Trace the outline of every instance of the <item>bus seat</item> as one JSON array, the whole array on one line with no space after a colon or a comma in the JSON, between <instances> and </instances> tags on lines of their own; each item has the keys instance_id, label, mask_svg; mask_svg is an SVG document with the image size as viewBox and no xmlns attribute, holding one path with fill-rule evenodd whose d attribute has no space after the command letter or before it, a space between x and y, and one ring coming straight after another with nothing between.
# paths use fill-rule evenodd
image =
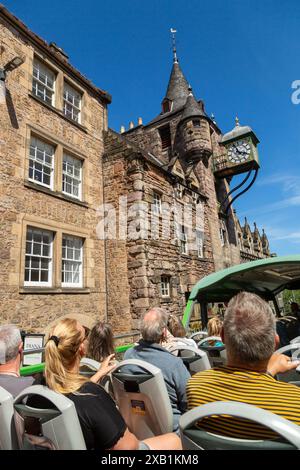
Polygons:
<instances>
[{"instance_id":1,"label":"bus seat","mask_svg":"<svg viewBox=\"0 0 300 470\"><path fill-rule=\"evenodd\" d=\"M190 338L195 340L196 342L199 341L204 338L208 336L208 332L206 331L205 331L199 330L201 331L194 332L189 336Z\"/></svg>"},{"instance_id":2,"label":"bus seat","mask_svg":"<svg viewBox=\"0 0 300 470\"><path fill-rule=\"evenodd\" d=\"M186 366L189 371L191 375L211 368L210 362L208 356L206 352L199 349L194 348L191 346L178 345L177 346L175 342L169 350L172 354L176 353L176 356L180 357Z\"/></svg>"},{"instance_id":3,"label":"bus seat","mask_svg":"<svg viewBox=\"0 0 300 470\"><path fill-rule=\"evenodd\" d=\"M81 359L80 364L80 374L88 377L92 377L99 369L101 365L102 364L93 359L85 357ZM100 383L104 388L109 395L114 399L111 380L111 374L107 374L107 375L103 377ZM118 364L117 360L115 363Z\"/></svg>"},{"instance_id":4,"label":"bus seat","mask_svg":"<svg viewBox=\"0 0 300 470\"><path fill-rule=\"evenodd\" d=\"M19 447L22 450L85 450L86 448L80 424L75 407L74 403L69 399L63 395L55 392L44 386L38 385L34 385L23 390L16 398L14 402L14 418ZM26 404L29 397L34 404L41 400L43 408L35 408ZM45 407L46 402L50 406Z\"/></svg>"},{"instance_id":5,"label":"bus seat","mask_svg":"<svg viewBox=\"0 0 300 470\"><path fill-rule=\"evenodd\" d=\"M182 415L179 422L181 438L184 450L290 450L300 449L300 427L293 423L279 416L255 406L237 402L212 402L195 408ZM233 438L201 430L201 422L198 421L211 415L229 415L258 423L274 431L278 436L278 440L247 439Z\"/></svg>"},{"instance_id":6,"label":"bus seat","mask_svg":"<svg viewBox=\"0 0 300 470\"><path fill-rule=\"evenodd\" d=\"M220 366L225 364L227 356L226 353L225 345L221 342L221 341L220 337L216 336L212 336L205 338L198 342L198 348L206 352L209 358L212 367ZM210 345L208 341L215 342L217 343L215 344ZM223 344L219 345L216 345L220 343L222 343Z\"/></svg>"},{"instance_id":7,"label":"bus seat","mask_svg":"<svg viewBox=\"0 0 300 470\"><path fill-rule=\"evenodd\" d=\"M300 342L298 343L292 343L288 345L284 346L276 351L276 353L289 355L292 359L297 360L295 359L300 359ZM300 375L298 371L297 370L298 368L286 372L277 374L276 378L281 381L286 382L296 382L300 380Z\"/></svg>"},{"instance_id":8,"label":"bus seat","mask_svg":"<svg viewBox=\"0 0 300 470\"><path fill-rule=\"evenodd\" d=\"M300 336L298 336L296 337L290 341L290 344L300 343Z\"/></svg>"},{"instance_id":9,"label":"bus seat","mask_svg":"<svg viewBox=\"0 0 300 470\"><path fill-rule=\"evenodd\" d=\"M85 357L83 357L80 361L80 374L83 375L90 377L91 376L95 374L99 369L101 365L99 362L93 359Z\"/></svg>"},{"instance_id":10,"label":"bus seat","mask_svg":"<svg viewBox=\"0 0 300 470\"><path fill-rule=\"evenodd\" d=\"M0 387L0 450L13 450L17 448L15 437L15 433L13 417L13 396L7 391L4 388Z\"/></svg>"},{"instance_id":11,"label":"bus seat","mask_svg":"<svg viewBox=\"0 0 300 470\"><path fill-rule=\"evenodd\" d=\"M136 435L141 440L150 437L171 432L173 428L173 416L171 404L162 373L160 369L142 360L129 359L120 362L112 372L112 383L115 399L121 413L130 431ZM127 373L128 366L136 368L142 372L132 373Z\"/></svg>"}]
</instances>

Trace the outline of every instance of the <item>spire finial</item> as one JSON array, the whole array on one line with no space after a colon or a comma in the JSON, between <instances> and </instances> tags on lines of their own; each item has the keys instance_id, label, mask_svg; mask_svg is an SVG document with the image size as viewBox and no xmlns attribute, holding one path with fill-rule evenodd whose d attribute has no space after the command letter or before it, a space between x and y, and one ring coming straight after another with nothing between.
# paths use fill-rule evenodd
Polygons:
<instances>
[{"instance_id":1,"label":"spire finial","mask_svg":"<svg viewBox=\"0 0 300 470\"><path fill-rule=\"evenodd\" d=\"M174 63L178 63L177 53L176 46L176 38L175 34L177 33L177 30L172 28L170 30L172 36L172 40L173 56L173 61Z\"/></svg>"},{"instance_id":2,"label":"spire finial","mask_svg":"<svg viewBox=\"0 0 300 470\"><path fill-rule=\"evenodd\" d=\"M235 121L236 127L239 127L240 126L239 119L236 115Z\"/></svg>"}]
</instances>

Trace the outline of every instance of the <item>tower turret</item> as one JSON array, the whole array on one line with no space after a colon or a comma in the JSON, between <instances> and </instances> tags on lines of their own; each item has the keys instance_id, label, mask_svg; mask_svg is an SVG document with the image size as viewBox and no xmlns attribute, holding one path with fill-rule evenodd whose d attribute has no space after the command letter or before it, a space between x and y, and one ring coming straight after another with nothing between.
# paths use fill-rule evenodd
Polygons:
<instances>
[{"instance_id":1,"label":"tower turret","mask_svg":"<svg viewBox=\"0 0 300 470\"><path fill-rule=\"evenodd\" d=\"M190 87L189 88L189 92L178 127L178 144L183 159L189 164L195 164L202 160L206 164L212 153L212 147L211 143L209 122L205 113L203 103L197 101L194 96Z\"/></svg>"}]
</instances>

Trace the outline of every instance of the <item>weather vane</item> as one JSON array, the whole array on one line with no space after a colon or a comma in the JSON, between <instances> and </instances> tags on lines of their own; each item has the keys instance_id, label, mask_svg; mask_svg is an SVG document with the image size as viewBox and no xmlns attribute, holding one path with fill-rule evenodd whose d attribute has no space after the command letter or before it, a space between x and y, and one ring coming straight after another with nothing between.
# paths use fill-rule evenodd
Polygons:
<instances>
[{"instance_id":1,"label":"weather vane","mask_svg":"<svg viewBox=\"0 0 300 470\"><path fill-rule=\"evenodd\" d=\"M172 37L172 41L173 55L173 59L174 63L177 63L178 61L177 57L176 44L176 38L175 34L177 33L177 30L172 28L170 30Z\"/></svg>"}]
</instances>

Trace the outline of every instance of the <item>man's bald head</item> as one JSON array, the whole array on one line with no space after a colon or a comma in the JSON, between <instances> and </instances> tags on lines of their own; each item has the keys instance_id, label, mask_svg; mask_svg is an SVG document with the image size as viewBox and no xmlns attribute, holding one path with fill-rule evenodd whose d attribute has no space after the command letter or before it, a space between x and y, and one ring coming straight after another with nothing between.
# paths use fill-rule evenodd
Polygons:
<instances>
[{"instance_id":1,"label":"man's bald head","mask_svg":"<svg viewBox=\"0 0 300 470\"><path fill-rule=\"evenodd\" d=\"M160 307L156 307L151 309L142 316L140 328L143 340L152 343L158 343L162 340L164 336L165 328L167 328L168 315L166 311Z\"/></svg>"}]
</instances>

